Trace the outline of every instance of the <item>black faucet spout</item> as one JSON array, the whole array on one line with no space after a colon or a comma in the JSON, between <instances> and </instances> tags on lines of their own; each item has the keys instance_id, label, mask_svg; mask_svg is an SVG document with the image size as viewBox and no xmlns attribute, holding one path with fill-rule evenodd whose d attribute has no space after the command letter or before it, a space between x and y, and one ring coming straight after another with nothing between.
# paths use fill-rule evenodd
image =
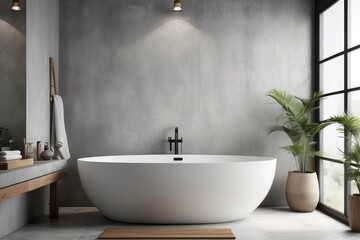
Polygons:
<instances>
[{"instance_id":1,"label":"black faucet spout","mask_svg":"<svg viewBox=\"0 0 360 240\"><path fill-rule=\"evenodd\" d=\"M178 135L178 127L176 127L175 130L175 154L178 154L178 146L179 142Z\"/></svg>"},{"instance_id":2,"label":"black faucet spout","mask_svg":"<svg viewBox=\"0 0 360 240\"><path fill-rule=\"evenodd\" d=\"M179 143L182 143L182 136L179 140L178 133L178 127L175 127L175 138L173 139L170 137L168 137L168 141L170 146L170 151L172 151L172 144L173 142L175 146L174 147L174 154L179 154Z\"/></svg>"}]
</instances>

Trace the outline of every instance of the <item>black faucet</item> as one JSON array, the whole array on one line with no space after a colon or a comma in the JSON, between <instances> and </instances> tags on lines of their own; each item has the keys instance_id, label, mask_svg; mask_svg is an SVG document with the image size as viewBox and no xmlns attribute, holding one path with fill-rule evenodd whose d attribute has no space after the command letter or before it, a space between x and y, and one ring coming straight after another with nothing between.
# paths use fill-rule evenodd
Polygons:
<instances>
[{"instance_id":1,"label":"black faucet","mask_svg":"<svg viewBox=\"0 0 360 240\"><path fill-rule=\"evenodd\" d=\"M170 145L170 151L172 151L172 143L176 144L175 145L175 150L174 154L179 154L179 143L183 144L182 143L183 141L181 136L180 140L178 137L178 127L175 127L175 138L173 139L170 137L168 137L168 141Z\"/></svg>"}]
</instances>

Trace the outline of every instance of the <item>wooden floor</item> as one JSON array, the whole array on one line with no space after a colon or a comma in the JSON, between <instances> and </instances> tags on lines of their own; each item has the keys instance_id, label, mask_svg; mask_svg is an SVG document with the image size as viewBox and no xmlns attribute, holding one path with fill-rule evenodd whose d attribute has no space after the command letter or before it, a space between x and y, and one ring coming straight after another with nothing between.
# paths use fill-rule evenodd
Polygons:
<instances>
[{"instance_id":1,"label":"wooden floor","mask_svg":"<svg viewBox=\"0 0 360 240\"><path fill-rule=\"evenodd\" d=\"M249 216L241 221L228 223L203 225L171 226L180 228L184 227L197 228L230 228L237 239L252 240L272 240L277 239L281 240L285 239L304 240L333 240L337 239L342 240L360 240L360 233L354 233L350 231L349 227L317 211L310 213L295 213L290 211L286 208L259 208ZM66 239L75 240L92 240L97 239L104 229L111 227L128 227L133 228L137 227L152 228L165 226L147 225L140 225L126 224L110 220L104 217L94 208L60 208L60 219L50 219L46 216L39 220L29 224L15 232L2 239L7 240L24 240L28 239L45 240L62 240Z\"/></svg>"}]
</instances>

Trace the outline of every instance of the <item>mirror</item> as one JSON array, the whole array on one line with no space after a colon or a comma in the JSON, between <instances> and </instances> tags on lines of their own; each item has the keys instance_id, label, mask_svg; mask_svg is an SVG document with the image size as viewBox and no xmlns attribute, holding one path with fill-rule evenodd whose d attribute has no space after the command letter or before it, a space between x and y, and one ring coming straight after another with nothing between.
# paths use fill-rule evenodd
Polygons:
<instances>
[{"instance_id":1,"label":"mirror","mask_svg":"<svg viewBox=\"0 0 360 240\"><path fill-rule=\"evenodd\" d=\"M21 1L22 12L10 11L12 0L2 0L0 3L0 133L0 147L9 147L9 140L14 140L13 145L13 149L19 150L23 152L23 139L26 135L26 10L25 1Z\"/></svg>"}]
</instances>

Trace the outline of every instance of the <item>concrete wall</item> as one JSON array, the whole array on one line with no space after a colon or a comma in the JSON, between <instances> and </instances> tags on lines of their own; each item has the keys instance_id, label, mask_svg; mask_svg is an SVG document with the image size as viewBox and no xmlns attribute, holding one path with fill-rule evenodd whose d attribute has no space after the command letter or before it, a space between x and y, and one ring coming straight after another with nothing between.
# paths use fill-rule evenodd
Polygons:
<instances>
[{"instance_id":1,"label":"concrete wall","mask_svg":"<svg viewBox=\"0 0 360 240\"><path fill-rule=\"evenodd\" d=\"M18 12L10 11L11 1L0 1L0 127L8 128L12 139L15 140L15 148L23 150L22 140L25 136L26 132L26 77L26 11ZM25 9L26 8L25 3L21 6Z\"/></svg>"},{"instance_id":2,"label":"concrete wall","mask_svg":"<svg viewBox=\"0 0 360 240\"><path fill-rule=\"evenodd\" d=\"M26 137L28 142L42 141L42 143L50 141L50 105L49 90L50 86L49 73L49 57L53 57L55 62L55 76L58 82L59 42L59 0L32 0L27 2L27 28L26 45L27 49L26 66L27 64L26 73ZM42 215L48 213L49 193L49 186L41 188L39 198L37 205L33 219Z\"/></svg>"},{"instance_id":3,"label":"concrete wall","mask_svg":"<svg viewBox=\"0 0 360 240\"><path fill-rule=\"evenodd\" d=\"M10 10L11 1L0 1L0 127L10 128L10 133L16 144L15 148L22 150L22 140L26 133L26 9L25 2L22 6L24 10L21 12L14 12ZM22 195L17 197L0 201L0 238L27 223L27 205L26 201L28 196Z\"/></svg>"},{"instance_id":4,"label":"concrete wall","mask_svg":"<svg viewBox=\"0 0 360 240\"><path fill-rule=\"evenodd\" d=\"M91 0L61 0L60 5L60 63L61 93L64 99L67 128L72 159L68 162L69 176L61 193L61 204L68 206L90 205L82 190L77 171L76 158L88 156L120 154L145 154L168 153L167 136L174 136L174 127L179 126L179 135L184 138L183 150L184 154L231 154L272 156L278 158L277 171L273 186L262 206L285 206L284 188L288 169L295 169L294 159L278 147L288 143L286 137L280 134L267 136L267 128L274 123L280 109L265 95L268 90L277 87L305 97L311 92L313 41L313 2L309 0L256 0L223 0L183 0L183 13L172 13L172 1L162 0L109 0L105 1Z\"/></svg>"},{"instance_id":5,"label":"concrete wall","mask_svg":"<svg viewBox=\"0 0 360 240\"><path fill-rule=\"evenodd\" d=\"M29 222L35 219L44 214L45 206L47 206L48 202L44 196L48 196L47 195L48 188L40 188L26 194L22 194L5 200L1 200L0 205L0 238L1 238L20 228L25 225Z\"/></svg>"},{"instance_id":6,"label":"concrete wall","mask_svg":"<svg viewBox=\"0 0 360 240\"><path fill-rule=\"evenodd\" d=\"M26 134L28 142L45 141L50 141L50 116L49 83L49 57L54 57L55 61L55 67L56 79L59 80L58 76L59 50L59 5L58 0L51 0L47 1L41 0L32 0L28 2L27 31L27 36L26 40L27 50L27 72L26 91L27 95L26 104Z\"/></svg>"},{"instance_id":7,"label":"concrete wall","mask_svg":"<svg viewBox=\"0 0 360 240\"><path fill-rule=\"evenodd\" d=\"M0 6L0 71L5 71L6 74L0 73L1 81L21 81L16 86L6 91L10 91L3 95L2 89L0 95L0 109L5 106L19 114L24 114L22 120L18 127L22 131L20 145L22 146L22 139L25 135L25 125L26 127L26 136L29 141L49 141L49 127L50 123L49 100L49 72L48 57L53 56L58 64L59 20L59 9L58 0L32 0L27 2L26 8L25 1L21 1L24 10L20 13L14 13L9 10L11 1L1 1ZM30 221L35 219L47 212L48 206L48 188L44 187L28 193L0 201L0 238L23 226ZM10 97L20 95L20 100L11 100ZM9 23L13 18L16 24ZM4 113L0 112L0 120ZM25 105L26 107L26 123L25 120ZM2 45L5 38L7 43ZM13 61L12 56L18 57ZM15 54L9 52L17 50ZM25 38L25 25L26 27L26 41ZM14 114L12 119L19 115ZM0 89L3 87L2 83Z\"/></svg>"}]
</instances>

